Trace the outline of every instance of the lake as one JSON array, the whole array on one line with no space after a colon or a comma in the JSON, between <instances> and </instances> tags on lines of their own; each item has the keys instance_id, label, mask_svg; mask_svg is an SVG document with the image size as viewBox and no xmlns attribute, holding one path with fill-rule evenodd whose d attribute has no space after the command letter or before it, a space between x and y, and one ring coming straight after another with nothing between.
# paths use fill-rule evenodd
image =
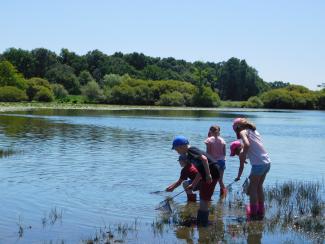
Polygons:
<instances>
[{"instance_id":1,"label":"lake","mask_svg":"<svg viewBox=\"0 0 325 244\"><path fill-rule=\"evenodd\" d=\"M0 226L0 243L77 243L92 238L105 229L114 230L122 241L133 243L192 243L172 228L159 234L152 230L159 214L154 208L169 194L150 194L155 191L163 190L171 183L178 179L180 170L177 153L170 149L174 135L185 135L193 146L205 149L204 141L211 125L218 124L221 128L221 135L227 143L227 155L229 155L229 143L236 139L232 127L232 120L236 117L246 117L255 123L263 138L264 144L272 160L271 170L266 179L265 186L289 180L310 181L324 181L325 171L325 112L319 111L257 110L153 110L149 109L93 110L75 110L41 109L0 113L0 149L10 148L16 151L14 155L0 159L0 189L1 193ZM310 239L285 233L277 237L266 233L259 240L271 243L275 240L299 242L303 243ZM236 177L239 165L238 159L227 157L224 181L227 185ZM233 184L233 188L239 190L250 169L249 164L244 171L241 182ZM186 196L182 194L175 199L176 204L182 206L186 204ZM214 198L216 204L218 197L218 186ZM194 231L194 241L200 233ZM182 191L181 187L172 194ZM240 238L231 241L244 241Z\"/></svg>"}]
</instances>

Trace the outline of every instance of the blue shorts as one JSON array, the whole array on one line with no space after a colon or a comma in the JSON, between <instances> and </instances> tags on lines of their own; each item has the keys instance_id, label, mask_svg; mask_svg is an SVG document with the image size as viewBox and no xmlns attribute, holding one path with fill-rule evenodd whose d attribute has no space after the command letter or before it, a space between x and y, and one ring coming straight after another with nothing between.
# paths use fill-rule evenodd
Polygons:
<instances>
[{"instance_id":1,"label":"blue shorts","mask_svg":"<svg viewBox=\"0 0 325 244\"><path fill-rule=\"evenodd\" d=\"M219 166L220 170L224 171L226 169L225 160L217 160L217 165Z\"/></svg>"},{"instance_id":2,"label":"blue shorts","mask_svg":"<svg viewBox=\"0 0 325 244\"><path fill-rule=\"evenodd\" d=\"M268 164L256 165L252 165L250 176L260 176L264 175L269 172L271 165L269 162Z\"/></svg>"}]
</instances>

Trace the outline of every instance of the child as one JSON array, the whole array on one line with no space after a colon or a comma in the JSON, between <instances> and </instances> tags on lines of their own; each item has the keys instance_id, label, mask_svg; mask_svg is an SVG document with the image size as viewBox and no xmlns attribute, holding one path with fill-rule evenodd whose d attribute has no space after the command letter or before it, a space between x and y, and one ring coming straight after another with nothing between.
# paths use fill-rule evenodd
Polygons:
<instances>
[{"instance_id":1,"label":"child","mask_svg":"<svg viewBox=\"0 0 325 244\"><path fill-rule=\"evenodd\" d=\"M210 201L213 194L214 190L219 178L219 171L218 166L211 156L197 148L189 145L189 141L183 136L176 136L173 141L172 149L176 150L180 155L184 154L187 156L187 160L194 164L199 172L196 177L192 184L187 189L194 189L197 187L196 182L198 182L197 177L201 177L200 188L199 187L200 195L200 207L197 214L197 221L198 225L207 226L209 213L208 208L208 202Z\"/></svg>"},{"instance_id":2,"label":"child","mask_svg":"<svg viewBox=\"0 0 325 244\"><path fill-rule=\"evenodd\" d=\"M181 171L180 178L175 182L166 188L166 191L171 192L176 188L182 183L185 190L187 194L187 200L190 202L195 202L196 200L196 194L193 193L192 189L187 188L188 186L192 184L198 186L199 182L195 182L195 180L201 181L200 180L201 178L198 171L193 164L188 161L186 155L180 155L178 160L182 169ZM186 180L189 178L191 180ZM199 175L198 177L195 176ZM195 189L193 189L193 190L197 190Z\"/></svg>"},{"instance_id":3,"label":"child","mask_svg":"<svg viewBox=\"0 0 325 244\"><path fill-rule=\"evenodd\" d=\"M265 213L264 200L263 184L266 176L270 169L271 161L262 143L261 136L257 131L255 125L251 123L251 122L244 118L236 118L233 123L233 129L237 136L237 138L242 140L243 144L238 141L232 142L230 146L231 153L230 156L239 155L240 165L237 177L234 181L239 181L243 171L246 158L249 159L252 166L251 172L249 177L250 181L248 191L249 192L250 204L246 209L248 217L252 219L263 218Z\"/></svg>"},{"instance_id":4,"label":"child","mask_svg":"<svg viewBox=\"0 0 325 244\"><path fill-rule=\"evenodd\" d=\"M219 181L220 187L220 196L223 197L227 194L227 190L223 182L223 178L224 170L226 169L225 162L226 148L226 144L224 140L220 135L220 127L216 125L214 125L210 127L208 135L209 137L204 141L206 145L207 153L211 155L217 163L219 165L220 173L220 177Z\"/></svg>"}]
</instances>

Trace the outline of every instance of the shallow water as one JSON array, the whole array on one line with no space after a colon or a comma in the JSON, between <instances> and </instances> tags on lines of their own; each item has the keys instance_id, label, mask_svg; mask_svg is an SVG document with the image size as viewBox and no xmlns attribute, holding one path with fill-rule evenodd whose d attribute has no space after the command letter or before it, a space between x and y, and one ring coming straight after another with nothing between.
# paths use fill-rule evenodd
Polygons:
<instances>
[{"instance_id":1,"label":"shallow water","mask_svg":"<svg viewBox=\"0 0 325 244\"><path fill-rule=\"evenodd\" d=\"M156 220L158 213L154 209L157 204L164 199L164 194L149 194L151 192L163 189L178 178L180 169L177 160L177 154L170 149L172 140L175 135L182 134L188 137L191 144L204 149L204 142L210 125L217 124L221 127L221 136L229 143L236 138L230 125L234 117L244 116L255 122L272 160L272 167L264 185L270 185L288 180L323 181L325 174L325 122L325 113L318 111L202 111L135 110L107 111L53 110L35 110L0 114L0 149L11 148L20 152L12 156L0 159L0 188L1 194L0 243L42 243L53 240L55 244L63 239L67 243L77 243L92 236L99 228L126 223L132 224L136 219L146 230L125 241L130 242L150 243L154 242L167 243L178 242L183 239L171 230L164 232L164 237L154 236L150 230L152 222ZM236 176L239 164L236 158L227 157L227 168L225 172L225 184L230 183ZM55 207L63 216L53 224L42 224L42 219L46 219ZM284 233L280 239L285 241L303 242L307 240ZM263 240L271 243L275 236L270 234L263 234ZM183 194L174 200L179 204L184 205L186 198ZM242 180L249 174L249 166L246 165ZM19 238L19 226L23 227L23 236ZM241 188L239 183L232 186L235 190ZM216 192L215 199L219 198Z\"/></svg>"}]
</instances>

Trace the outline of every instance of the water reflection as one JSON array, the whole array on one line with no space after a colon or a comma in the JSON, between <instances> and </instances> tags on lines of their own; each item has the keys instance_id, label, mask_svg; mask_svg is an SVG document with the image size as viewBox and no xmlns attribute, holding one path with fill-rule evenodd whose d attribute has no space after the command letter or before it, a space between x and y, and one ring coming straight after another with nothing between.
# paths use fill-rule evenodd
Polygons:
<instances>
[{"instance_id":1,"label":"water reflection","mask_svg":"<svg viewBox=\"0 0 325 244\"><path fill-rule=\"evenodd\" d=\"M287 179L303 179L312 180L322 178L325 156L321 153L325 145L325 133L324 114L304 112L290 113L260 113L236 111L225 112L215 111L151 111L147 110L99 111L65 110L36 110L28 112L0 114L0 148L12 148L21 152L0 159L0 189L2 194L0 230L0 243L13 243L12 231L17 229L18 215L23 216L24 226L33 226L24 236L25 243L40 243L40 238L45 244L59 235L69 243L78 243L84 233L92 233L95 227L115 224L117 231L120 224L128 223L138 217L143 224L139 233L139 242L149 240L174 243L181 241L189 243L206 243L210 240L214 242L260 242L285 232L289 239L293 236L287 230L292 225L279 228L277 213L267 218L262 225L255 226L245 221L244 201L239 194L231 200L231 195L224 201L214 201L211 206L210 221L215 223L207 229L197 229L195 225L191 225L196 215L197 206L185 204L185 196L180 195L176 200L175 207L183 218L190 218L189 227L174 220L155 221L162 231L156 237L152 232L151 223L158 216L154 209L164 196L150 193L162 189L179 174L179 167L175 153L170 148L171 139L177 134L184 134L190 138L191 144L202 148L210 124L218 123L222 128L222 135L228 143L234 139L231 123L233 118L242 115L253 118L263 134L275 165L266 184L271 185ZM44 234L41 219L51 206L62 210L64 215L63 222ZM228 156L224 182L231 182L238 169L238 162ZM318 226L318 222L307 223L298 222L292 218L291 224L309 227ZM313 162L313 167L305 167L306 161L296 156L303 155ZM240 189L240 184L236 184L234 190ZM279 216L285 216L282 211ZM282 199L276 195L276 199Z\"/></svg>"}]
</instances>

